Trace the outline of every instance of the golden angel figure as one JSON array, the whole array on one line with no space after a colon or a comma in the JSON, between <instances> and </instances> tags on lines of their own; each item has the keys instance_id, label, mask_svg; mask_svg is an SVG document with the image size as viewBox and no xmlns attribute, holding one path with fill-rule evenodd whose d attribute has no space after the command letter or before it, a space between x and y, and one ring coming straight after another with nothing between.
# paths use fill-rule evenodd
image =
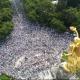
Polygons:
<instances>
[{"instance_id":1,"label":"golden angel figure","mask_svg":"<svg viewBox=\"0 0 80 80\"><path fill-rule=\"evenodd\" d=\"M75 37L74 38L73 42L70 44L68 52L67 53L69 54L65 54L67 57L66 61L62 63L62 66L64 69L65 70L68 72L75 73L80 70L80 40L78 32L75 27L71 26L70 29L71 31L75 32L77 36Z\"/></svg>"}]
</instances>

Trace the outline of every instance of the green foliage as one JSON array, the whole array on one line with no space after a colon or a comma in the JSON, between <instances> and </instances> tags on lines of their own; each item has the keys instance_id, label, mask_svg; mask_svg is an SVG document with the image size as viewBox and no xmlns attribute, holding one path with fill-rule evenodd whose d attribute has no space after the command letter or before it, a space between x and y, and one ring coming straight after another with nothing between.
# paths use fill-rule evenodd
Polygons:
<instances>
[{"instance_id":1,"label":"green foliage","mask_svg":"<svg viewBox=\"0 0 80 80\"><path fill-rule=\"evenodd\" d=\"M70 7L79 7L80 5L80 0L73 0L75 1L71 0L67 0L67 6Z\"/></svg>"},{"instance_id":2,"label":"green foliage","mask_svg":"<svg viewBox=\"0 0 80 80\"><path fill-rule=\"evenodd\" d=\"M66 6L66 8L73 7L80 7L80 0L59 0L60 7L62 7Z\"/></svg>"},{"instance_id":3,"label":"green foliage","mask_svg":"<svg viewBox=\"0 0 80 80\"><path fill-rule=\"evenodd\" d=\"M68 55L67 57L68 52L66 51L64 51L61 57L61 61L63 62L68 60Z\"/></svg>"},{"instance_id":4,"label":"green foliage","mask_svg":"<svg viewBox=\"0 0 80 80\"><path fill-rule=\"evenodd\" d=\"M79 7L80 3L80 0L73 0L75 1L71 0L59 0L58 5L54 4L52 4L52 1L54 0L23 0L24 7L26 14L26 15L30 20L31 21L38 22L42 24L44 24L52 28L55 28L57 31L62 32L66 31L66 28L72 25L77 26L78 26L78 29L80 29L80 24L79 26L80 22L80 11Z\"/></svg>"},{"instance_id":5,"label":"green foliage","mask_svg":"<svg viewBox=\"0 0 80 80\"><path fill-rule=\"evenodd\" d=\"M10 7L10 1L8 0L3 0L5 1L1 0L0 1L0 8L6 8Z\"/></svg>"},{"instance_id":6,"label":"green foliage","mask_svg":"<svg viewBox=\"0 0 80 80\"><path fill-rule=\"evenodd\" d=\"M57 9L55 10L62 12L67 6L67 0L59 0L57 7Z\"/></svg>"},{"instance_id":7,"label":"green foliage","mask_svg":"<svg viewBox=\"0 0 80 80\"><path fill-rule=\"evenodd\" d=\"M80 5L80 0L59 0L59 2L57 6L57 10L58 14L60 11L61 13L60 21L61 19L64 23L66 27L73 26L73 25L78 27L77 28L80 32L80 7L79 9Z\"/></svg>"},{"instance_id":8,"label":"green foliage","mask_svg":"<svg viewBox=\"0 0 80 80\"><path fill-rule=\"evenodd\" d=\"M24 2L24 7L25 7L26 13L28 15L29 18L33 20L38 20L39 21L42 22L42 23L45 22L46 18L48 19L48 16L50 16L50 14L53 14L54 8L53 5L50 0L24 0L23 2ZM41 18L41 19L38 19ZM42 20L43 19L43 20Z\"/></svg>"},{"instance_id":9,"label":"green foliage","mask_svg":"<svg viewBox=\"0 0 80 80\"><path fill-rule=\"evenodd\" d=\"M67 29L66 28L63 22L55 18L54 17L51 21L51 27L53 27L58 30L58 31L63 32Z\"/></svg>"},{"instance_id":10,"label":"green foliage","mask_svg":"<svg viewBox=\"0 0 80 80\"><path fill-rule=\"evenodd\" d=\"M12 22L3 22L5 23L0 24L0 39L4 39L7 35L9 35L13 28L13 26Z\"/></svg>"},{"instance_id":11,"label":"green foliage","mask_svg":"<svg viewBox=\"0 0 80 80\"><path fill-rule=\"evenodd\" d=\"M80 23L80 10L76 8L71 8L64 10L63 15L62 17L66 25L71 26L72 25L76 26L75 25Z\"/></svg>"},{"instance_id":12,"label":"green foliage","mask_svg":"<svg viewBox=\"0 0 80 80\"><path fill-rule=\"evenodd\" d=\"M31 21L37 21L37 17L38 18L36 11L35 13L35 10L31 10L33 11L30 11L27 15Z\"/></svg>"},{"instance_id":13,"label":"green foliage","mask_svg":"<svg viewBox=\"0 0 80 80\"><path fill-rule=\"evenodd\" d=\"M3 73L3 74L0 75L0 80L14 80L14 78L12 78L12 77L7 75Z\"/></svg>"},{"instance_id":14,"label":"green foliage","mask_svg":"<svg viewBox=\"0 0 80 80\"><path fill-rule=\"evenodd\" d=\"M10 2L9 0L3 0L5 1L1 0L0 1L0 40L6 38L7 35L9 35L13 28L12 17L13 12L11 7Z\"/></svg>"},{"instance_id":15,"label":"green foliage","mask_svg":"<svg viewBox=\"0 0 80 80\"><path fill-rule=\"evenodd\" d=\"M9 8L2 8L1 10L0 19L2 22L5 21L11 21L12 17L12 10Z\"/></svg>"},{"instance_id":16,"label":"green foliage","mask_svg":"<svg viewBox=\"0 0 80 80\"><path fill-rule=\"evenodd\" d=\"M30 20L31 21L38 22L42 24L44 24L48 26L56 29L60 31L60 30L65 31L65 27L63 23L63 22L60 21L59 18L61 14L56 12L56 5L53 5L51 1L52 0L23 0L24 8L27 16ZM56 23L53 23L54 22Z\"/></svg>"}]
</instances>

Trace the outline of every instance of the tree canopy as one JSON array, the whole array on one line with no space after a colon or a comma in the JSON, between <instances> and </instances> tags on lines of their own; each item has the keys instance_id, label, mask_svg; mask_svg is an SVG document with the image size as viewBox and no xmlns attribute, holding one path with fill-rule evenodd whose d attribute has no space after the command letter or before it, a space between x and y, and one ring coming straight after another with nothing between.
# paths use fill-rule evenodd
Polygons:
<instances>
[{"instance_id":1,"label":"tree canopy","mask_svg":"<svg viewBox=\"0 0 80 80\"><path fill-rule=\"evenodd\" d=\"M52 1L54 0L23 0L24 7L26 15L29 19L31 21L35 22L39 22L40 24L44 24L48 26L48 27L55 28L56 30L61 32L62 30L62 32L67 31L65 30L69 28L68 27L72 25L77 26L78 26L79 29L80 24L79 26L80 22L80 7L79 9L80 5L80 0L58 0L58 4L53 4Z\"/></svg>"},{"instance_id":2,"label":"tree canopy","mask_svg":"<svg viewBox=\"0 0 80 80\"><path fill-rule=\"evenodd\" d=\"M12 18L13 11L12 10L11 5L9 0L0 0L0 40L6 38L7 35L11 33L9 32L11 32L13 27Z\"/></svg>"}]
</instances>

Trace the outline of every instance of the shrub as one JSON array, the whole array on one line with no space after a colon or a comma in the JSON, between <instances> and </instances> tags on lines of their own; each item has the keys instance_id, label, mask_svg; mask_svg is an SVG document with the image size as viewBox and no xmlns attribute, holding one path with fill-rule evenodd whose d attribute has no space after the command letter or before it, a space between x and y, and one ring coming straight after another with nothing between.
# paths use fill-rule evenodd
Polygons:
<instances>
[{"instance_id":1,"label":"shrub","mask_svg":"<svg viewBox=\"0 0 80 80\"><path fill-rule=\"evenodd\" d=\"M71 0L66 0L67 2L67 6L70 7L80 7L80 0L73 0L75 1Z\"/></svg>"},{"instance_id":2,"label":"shrub","mask_svg":"<svg viewBox=\"0 0 80 80\"><path fill-rule=\"evenodd\" d=\"M70 25L78 26L80 23L80 9L74 8L70 8L65 10L64 10L62 18L63 18L63 22L64 21L66 26L72 26Z\"/></svg>"},{"instance_id":3,"label":"shrub","mask_svg":"<svg viewBox=\"0 0 80 80\"><path fill-rule=\"evenodd\" d=\"M75 1L71 0L64 0L66 1L62 0L59 0L58 5L52 4L52 0L23 0L24 7L27 17L31 20L29 21L39 22L40 24L44 24L50 27L54 28L59 31L63 30L62 31L62 32L67 30L65 29L70 27L68 26L75 25L73 26L78 26L78 30L80 27L79 23L80 25L80 11L79 7L80 3L80 0L73 0ZM74 4L75 3L77 4Z\"/></svg>"},{"instance_id":4,"label":"shrub","mask_svg":"<svg viewBox=\"0 0 80 80\"><path fill-rule=\"evenodd\" d=\"M10 1L8 0L2 1L4 0L0 0L0 40L6 38L7 36L8 35L9 35L13 28L12 17L12 13L13 13L10 3Z\"/></svg>"},{"instance_id":5,"label":"shrub","mask_svg":"<svg viewBox=\"0 0 80 80\"><path fill-rule=\"evenodd\" d=\"M44 24L50 27L51 25L52 28L56 28L57 31L62 30L62 32L65 31L66 28L65 27L62 21L59 20L60 16L61 18L61 13L59 12L58 14L56 11L56 5L52 4L52 1L51 3L52 0L23 0L24 8L27 16L30 20L31 21L37 22L36 21L42 24Z\"/></svg>"},{"instance_id":6,"label":"shrub","mask_svg":"<svg viewBox=\"0 0 80 80\"><path fill-rule=\"evenodd\" d=\"M27 17L33 20L33 17L34 19L35 17L34 21L35 20L39 21L43 23L47 21L45 20L49 20L48 19L51 15L49 14L53 14L54 10L55 10L53 5L50 0L23 0L24 6L25 11L27 16L29 16ZM28 14L29 15L27 15L27 14Z\"/></svg>"},{"instance_id":7,"label":"shrub","mask_svg":"<svg viewBox=\"0 0 80 80\"><path fill-rule=\"evenodd\" d=\"M9 35L13 28L13 23L11 22L5 22L1 24L0 27L0 39L2 39L6 38L7 35Z\"/></svg>"},{"instance_id":8,"label":"shrub","mask_svg":"<svg viewBox=\"0 0 80 80\"><path fill-rule=\"evenodd\" d=\"M30 11L27 15L29 18L29 20L33 21L37 21L38 16L35 10Z\"/></svg>"},{"instance_id":9,"label":"shrub","mask_svg":"<svg viewBox=\"0 0 80 80\"><path fill-rule=\"evenodd\" d=\"M80 0L59 0L58 6L59 4L58 9L60 6L60 10L62 8L67 8L72 7L77 8L75 7L80 7Z\"/></svg>"},{"instance_id":10,"label":"shrub","mask_svg":"<svg viewBox=\"0 0 80 80\"><path fill-rule=\"evenodd\" d=\"M0 8L6 8L4 7L9 8L10 6L11 5L9 0L3 0L5 1L1 0L0 1Z\"/></svg>"},{"instance_id":11,"label":"shrub","mask_svg":"<svg viewBox=\"0 0 80 80\"><path fill-rule=\"evenodd\" d=\"M1 13L2 19L0 20L5 21L10 21L12 18L12 10L9 8L2 8L1 12L3 13Z\"/></svg>"},{"instance_id":12,"label":"shrub","mask_svg":"<svg viewBox=\"0 0 80 80\"><path fill-rule=\"evenodd\" d=\"M60 32L62 32L66 31L66 28L63 22L55 18L53 18L50 23L51 27L53 27Z\"/></svg>"}]
</instances>

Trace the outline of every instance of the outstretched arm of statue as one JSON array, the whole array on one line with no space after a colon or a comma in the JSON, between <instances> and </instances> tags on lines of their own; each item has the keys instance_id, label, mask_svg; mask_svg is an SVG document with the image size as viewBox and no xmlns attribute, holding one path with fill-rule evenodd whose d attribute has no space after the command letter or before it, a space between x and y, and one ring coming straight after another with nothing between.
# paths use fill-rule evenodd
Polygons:
<instances>
[{"instance_id":1,"label":"outstretched arm of statue","mask_svg":"<svg viewBox=\"0 0 80 80\"><path fill-rule=\"evenodd\" d=\"M72 31L76 33L76 37L80 38L79 37L79 35L77 30L76 27L71 26L70 29Z\"/></svg>"}]
</instances>

